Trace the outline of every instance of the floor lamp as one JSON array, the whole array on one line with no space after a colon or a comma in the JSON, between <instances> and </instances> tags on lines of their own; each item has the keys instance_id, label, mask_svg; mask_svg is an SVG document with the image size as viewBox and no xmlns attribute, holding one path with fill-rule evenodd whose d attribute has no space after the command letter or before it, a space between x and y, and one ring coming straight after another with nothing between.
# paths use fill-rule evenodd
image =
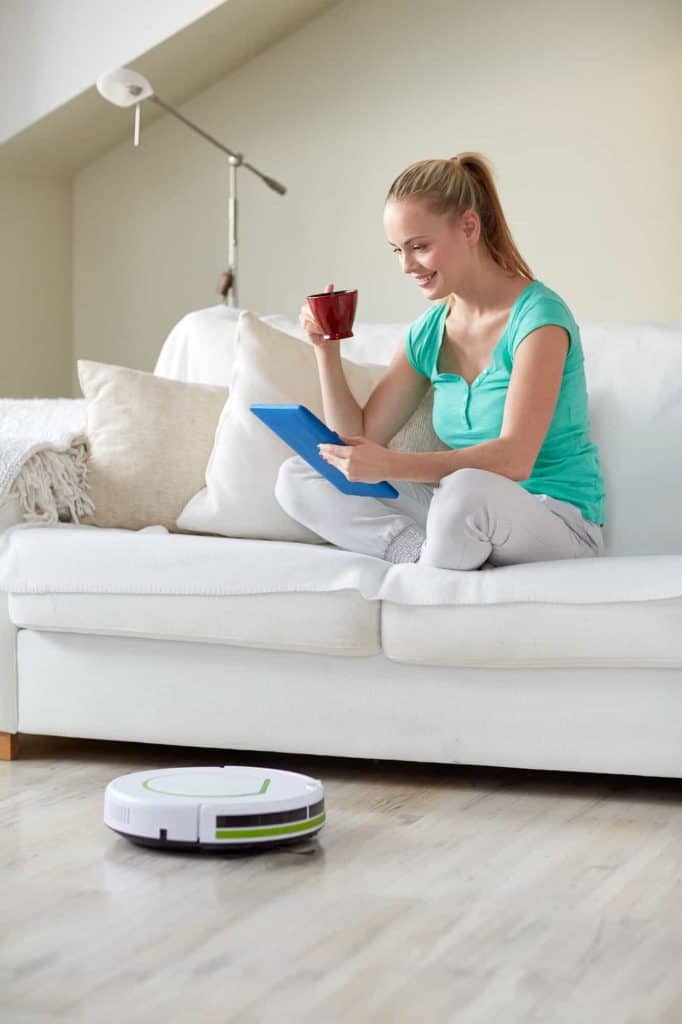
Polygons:
<instances>
[{"instance_id":1,"label":"floor lamp","mask_svg":"<svg viewBox=\"0 0 682 1024\"><path fill-rule=\"evenodd\" d=\"M99 92L106 100L120 107L129 107L135 104L134 145L139 146L140 126L140 103L146 100L151 100L226 154L229 162L228 227L228 269L221 275L218 290L227 305L237 306L237 169L242 166L255 174L270 188L283 196L286 191L285 186L260 171L244 159L243 155L233 151L156 96L148 80L140 74L130 69L121 68L98 77L96 85Z\"/></svg>"}]
</instances>

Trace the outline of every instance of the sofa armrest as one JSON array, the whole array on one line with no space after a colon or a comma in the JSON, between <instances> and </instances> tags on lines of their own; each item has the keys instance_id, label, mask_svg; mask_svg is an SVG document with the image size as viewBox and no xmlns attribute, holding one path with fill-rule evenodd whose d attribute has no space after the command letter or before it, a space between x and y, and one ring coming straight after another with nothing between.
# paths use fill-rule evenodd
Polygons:
<instances>
[{"instance_id":1,"label":"sofa armrest","mask_svg":"<svg viewBox=\"0 0 682 1024\"><path fill-rule=\"evenodd\" d=\"M8 612L8 595L0 591L0 732L16 733L18 728L17 687L17 662L16 658L17 642L17 629L10 619Z\"/></svg>"},{"instance_id":2,"label":"sofa armrest","mask_svg":"<svg viewBox=\"0 0 682 1024\"><path fill-rule=\"evenodd\" d=\"M0 508L0 535L12 526L22 522L23 517L20 510L19 499L13 494Z\"/></svg>"},{"instance_id":3,"label":"sofa armrest","mask_svg":"<svg viewBox=\"0 0 682 1024\"><path fill-rule=\"evenodd\" d=\"M16 650L17 629L11 621L8 612L8 594L0 590L0 732L16 733L18 726L17 691L17 673ZM6 530L22 521L18 500L14 497L0 507L0 558L2 557L3 535Z\"/></svg>"}]
</instances>

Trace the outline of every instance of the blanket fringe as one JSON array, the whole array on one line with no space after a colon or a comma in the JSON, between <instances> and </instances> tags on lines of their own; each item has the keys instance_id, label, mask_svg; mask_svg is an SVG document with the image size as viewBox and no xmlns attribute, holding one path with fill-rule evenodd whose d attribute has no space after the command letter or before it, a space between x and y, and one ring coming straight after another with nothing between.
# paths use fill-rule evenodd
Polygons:
<instances>
[{"instance_id":1,"label":"blanket fringe","mask_svg":"<svg viewBox=\"0 0 682 1024\"><path fill-rule=\"evenodd\" d=\"M25 521L34 523L55 524L60 521L79 523L81 517L94 513L94 505L88 493L87 478L87 462L88 452L87 441L83 440L74 443L67 451L59 452L47 449L36 452L24 464L12 488L13 493L18 497L21 512Z\"/></svg>"}]
</instances>

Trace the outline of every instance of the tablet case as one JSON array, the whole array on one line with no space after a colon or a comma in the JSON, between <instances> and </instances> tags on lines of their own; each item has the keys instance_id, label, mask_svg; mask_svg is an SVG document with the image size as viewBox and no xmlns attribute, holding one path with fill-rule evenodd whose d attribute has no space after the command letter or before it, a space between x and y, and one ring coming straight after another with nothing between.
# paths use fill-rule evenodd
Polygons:
<instances>
[{"instance_id":1,"label":"tablet case","mask_svg":"<svg viewBox=\"0 0 682 1024\"><path fill-rule=\"evenodd\" d=\"M299 404L254 404L249 407L253 413L312 467L327 479L343 493L382 498L396 498L400 494L389 482L369 483L348 480L341 471L325 462L318 453L317 445L321 443L344 445L343 440L306 407Z\"/></svg>"}]
</instances>

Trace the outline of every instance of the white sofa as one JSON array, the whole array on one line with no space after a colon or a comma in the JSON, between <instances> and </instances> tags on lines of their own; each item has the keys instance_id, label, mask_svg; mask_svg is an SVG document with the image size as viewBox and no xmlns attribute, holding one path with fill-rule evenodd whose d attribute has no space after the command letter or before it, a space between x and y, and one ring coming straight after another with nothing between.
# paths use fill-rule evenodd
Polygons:
<instances>
[{"instance_id":1,"label":"white sofa","mask_svg":"<svg viewBox=\"0 0 682 1024\"><path fill-rule=\"evenodd\" d=\"M13 754L12 734L31 733L265 751L682 777L682 324L585 323L581 324L594 439L599 447L607 485L606 556L461 573L413 565L398 566L320 545L101 529L86 526L12 527L12 508L5 508L0 617L0 724L6 757ZM220 306L187 316L169 335L155 372L190 380L229 384L235 313ZM386 362L404 334L404 325L359 325L344 354L359 361ZM270 321L297 334L297 327L274 316Z\"/></svg>"}]
</instances>

